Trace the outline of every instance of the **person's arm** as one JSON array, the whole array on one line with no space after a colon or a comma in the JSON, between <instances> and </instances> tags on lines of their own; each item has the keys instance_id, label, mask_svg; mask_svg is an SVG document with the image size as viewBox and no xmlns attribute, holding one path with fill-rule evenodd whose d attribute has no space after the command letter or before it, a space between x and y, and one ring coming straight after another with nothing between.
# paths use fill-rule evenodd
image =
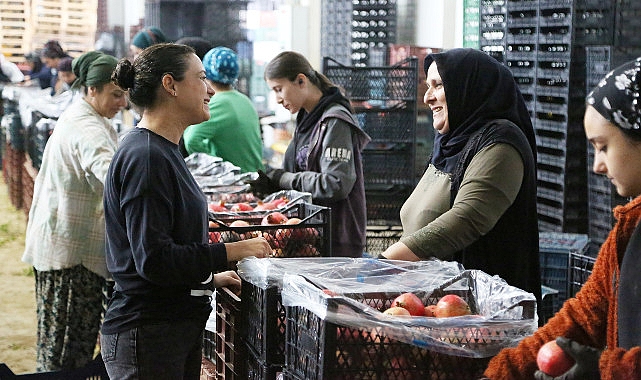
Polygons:
<instances>
[{"instance_id":1,"label":"person's arm","mask_svg":"<svg viewBox=\"0 0 641 380\"><path fill-rule=\"evenodd\" d=\"M576 296L567 300L557 314L531 336L524 338L516 347L504 349L491 360L484 374L487 378L494 380L530 380L534 378L534 373L537 369L536 358L539 348L544 344L561 336L571 339L585 345L600 349L604 348L606 340L606 333L610 303L616 297L612 289L612 276L615 270L616 256L613 240L609 238L603 245L598 256L591 275ZM611 348L603 353L600 360L602 370L609 357L614 358L621 352L615 348ZM619 370L624 371L636 366L638 362L628 362L626 367L622 362L610 367L624 366L620 368L611 368L612 372ZM630 376L616 377L606 377L602 371L602 379L611 379L638 378L638 374ZM639 353L636 349L637 359Z\"/></svg>"},{"instance_id":2,"label":"person's arm","mask_svg":"<svg viewBox=\"0 0 641 380\"><path fill-rule=\"evenodd\" d=\"M320 172L307 171L294 173L284 172L277 182L282 189L291 189L311 193L314 200L321 199L327 201L335 201L345 199L351 191L356 181L356 173L354 161L353 140L351 127L345 122L335 118L327 119L327 131L323 141L320 157Z\"/></svg>"},{"instance_id":3,"label":"person's arm","mask_svg":"<svg viewBox=\"0 0 641 380\"><path fill-rule=\"evenodd\" d=\"M515 200L522 183L524 167L523 162L517 150L508 144L493 144L483 149L475 155L465 173L459 190L451 208L426 226L412 234L402 237L400 242L405 245L417 256L423 259L433 257L444 259L450 259L452 254L470 245L492 229L503 214Z\"/></svg>"},{"instance_id":4,"label":"person's arm","mask_svg":"<svg viewBox=\"0 0 641 380\"><path fill-rule=\"evenodd\" d=\"M88 115L76 121L78 125L76 139L77 143L76 147L80 160L80 164L85 173L87 181L94 191L99 192L103 191L106 177L110 163L117 148L117 136L115 132L111 135L110 126L105 125L103 119L99 119L94 115Z\"/></svg>"}]
</instances>

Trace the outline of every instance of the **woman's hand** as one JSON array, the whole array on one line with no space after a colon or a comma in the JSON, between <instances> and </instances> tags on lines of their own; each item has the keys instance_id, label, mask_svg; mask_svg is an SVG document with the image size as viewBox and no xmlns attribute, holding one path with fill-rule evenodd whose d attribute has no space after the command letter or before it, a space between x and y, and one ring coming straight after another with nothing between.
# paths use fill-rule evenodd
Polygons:
<instances>
[{"instance_id":1,"label":"woman's hand","mask_svg":"<svg viewBox=\"0 0 641 380\"><path fill-rule=\"evenodd\" d=\"M381 255L386 259L395 260L414 261L418 261L421 259L413 253L404 243L397 242L387 248Z\"/></svg>"},{"instance_id":2,"label":"woman's hand","mask_svg":"<svg viewBox=\"0 0 641 380\"><path fill-rule=\"evenodd\" d=\"M225 287L229 288L230 290L236 294L240 293L241 285L241 280L237 273L233 271L227 271L214 274L214 285L216 288Z\"/></svg>"},{"instance_id":3,"label":"woman's hand","mask_svg":"<svg viewBox=\"0 0 641 380\"><path fill-rule=\"evenodd\" d=\"M258 258L265 258L272 254L272 250L266 239L262 237L255 238L229 243L224 243L227 251L227 257L228 261L238 261L246 257L254 256Z\"/></svg>"}]
</instances>

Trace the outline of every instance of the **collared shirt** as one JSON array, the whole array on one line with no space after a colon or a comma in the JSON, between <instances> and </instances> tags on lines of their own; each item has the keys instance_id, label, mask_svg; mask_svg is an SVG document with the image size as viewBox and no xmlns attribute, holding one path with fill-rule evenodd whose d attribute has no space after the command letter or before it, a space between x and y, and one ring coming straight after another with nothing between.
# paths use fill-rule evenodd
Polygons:
<instances>
[{"instance_id":1,"label":"collared shirt","mask_svg":"<svg viewBox=\"0 0 641 380\"><path fill-rule=\"evenodd\" d=\"M109 119L100 116L91 105L83 99L79 99L66 109L57 122L54 131L46 145L40 170L35 180L33 202L31 206L26 233L25 251L22 260L34 266L36 270L43 271L69 268L80 264L95 273L108 278L105 259L105 233L104 212L102 203L104 184L109 165L117 148L118 136Z\"/></svg>"}]
</instances>

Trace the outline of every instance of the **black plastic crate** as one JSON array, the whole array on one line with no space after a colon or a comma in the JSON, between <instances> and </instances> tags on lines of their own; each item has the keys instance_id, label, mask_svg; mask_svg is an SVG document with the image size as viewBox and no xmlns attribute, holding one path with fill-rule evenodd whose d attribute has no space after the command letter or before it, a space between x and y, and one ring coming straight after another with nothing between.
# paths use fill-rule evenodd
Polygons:
<instances>
[{"instance_id":1,"label":"black plastic crate","mask_svg":"<svg viewBox=\"0 0 641 380\"><path fill-rule=\"evenodd\" d=\"M236 212L222 212L216 213L210 212L210 220L217 224L209 229L211 242L232 242L262 236L266 238L273 250L272 257L297 257L320 256L331 256L331 209L327 207L305 203L294 203L277 210ZM302 220L297 224L279 224L261 225L263 218L274 211L278 211L289 219L296 218ZM232 223L239 220L247 222L250 226L231 226Z\"/></svg>"},{"instance_id":2,"label":"black plastic crate","mask_svg":"<svg viewBox=\"0 0 641 380\"><path fill-rule=\"evenodd\" d=\"M365 186L378 184L385 185L400 185L413 186L415 183L415 155L413 145L403 144L374 144L369 146L362 152L363 172Z\"/></svg>"},{"instance_id":3,"label":"black plastic crate","mask_svg":"<svg viewBox=\"0 0 641 380\"><path fill-rule=\"evenodd\" d=\"M215 346L215 358L216 370L217 378L226 380L245 379L246 377L248 354L246 344L242 341L243 328L240 323L241 317L241 299L227 288L223 287L216 290L216 323ZM205 341L204 344L209 343Z\"/></svg>"},{"instance_id":4,"label":"black plastic crate","mask_svg":"<svg viewBox=\"0 0 641 380\"><path fill-rule=\"evenodd\" d=\"M411 193L412 188L408 186L389 185L377 186L366 187L365 191L367 212L367 224L385 225L394 224L400 225L400 209Z\"/></svg>"},{"instance_id":5,"label":"black plastic crate","mask_svg":"<svg viewBox=\"0 0 641 380\"><path fill-rule=\"evenodd\" d=\"M280 290L277 286L270 286L263 288L255 285L248 281L242 281L242 285L241 324L244 328L244 337L250 350L255 353L257 359L266 365L285 365L285 309L283 305Z\"/></svg>"},{"instance_id":6,"label":"black plastic crate","mask_svg":"<svg viewBox=\"0 0 641 380\"><path fill-rule=\"evenodd\" d=\"M583 253L571 252L569 258L568 290L568 297L573 297L579 291L590 275L591 275L596 258Z\"/></svg>"},{"instance_id":7,"label":"black plastic crate","mask_svg":"<svg viewBox=\"0 0 641 380\"><path fill-rule=\"evenodd\" d=\"M281 374L283 370L283 366L265 363L265 362L260 360L258 356L249 348L249 352L247 364L247 380L275 380L279 379L279 374Z\"/></svg>"},{"instance_id":8,"label":"black plastic crate","mask_svg":"<svg viewBox=\"0 0 641 380\"><path fill-rule=\"evenodd\" d=\"M25 149L26 130L22 123L21 116L17 110L12 112L7 112L5 107L5 112L1 119L2 124L6 134L6 141L15 149L24 153Z\"/></svg>"},{"instance_id":9,"label":"black plastic crate","mask_svg":"<svg viewBox=\"0 0 641 380\"><path fill-rule=\"evenodd\" d=\"M475 358L445 354L395 340L376 330L371 332L332 323L322 319L311 311L302 306L286 307L287 318L286 355L285 378L300 379L411 379L435 378L442 379L471 379L480 377L491 357ZM515 332L476 326L476 327L443 329L444 339L469 347L487 344L484 337L493 336L507 337ZM474 313L477 309L474 295L474 280L466 282L470 287L448 291L446 286L436 289L423 300L424 304L435 304L439 298L447 294L457 294L466 300ZM390 307L392 300L401 293L376 292L372 293L342 295L363 303L380 311ZM328 310L333 310L343 307L351 307L344 302L344 297L328 298ZM534 318L534 301L523 305L523 316L527 319Z\"/></svg>"},{"instance_id":10,"label":"black plastic crate","mask_svg":"<svg viewBox=\"0 0 641 380\"><path fill-rule=\"evenodd\" d=\"M413 106L415 110L418 73L418 60L415 56L408 58L392 66L368 67L346 66L329 57L323 57L323 73L335 84L345 89L347 97L353 102L391 102L385 103L385 107L399 107L399 101L406 101L408 106ZM374 103L381 106L381 103Z\"/></svg>"},{"instance_id":11,"label":"black plastic crate","mask_svg":"<svg viewBox=\"0 0 641 380\"><path fill-rule=\"evenodd\" d=\"M56 119L47 118L38 112L32 112L32 122L27 129L26 134L25 150L31 159L34 168L39 169L41 165L44 151L47 142L52 133L56 123Z\"/></svg>"},{"instance_id":12,"label":"black plastic crate","mask_svg":"<svg viewBox=\"0 0 641 380\"><path fill-rule=\"evenodd\" d=\"M554 307L556 311L569 296L568 288L569 278L568 272L570 256L573 253L585 255L589 247L590 240L586 234L561 233L547 232L541 232L539 235L539 242L541 277L542 284L559 291Z\"/></svg>"},{"instance_id":13,"label":"black plastic crate","mask_svg":"<svg viewBox=\"0 0 641 380\"><path fill-rule=\"evenodd\" d=\"M83 367L78 369L36 373L16 375L9 368L6 364L0 362L0 379L5 380L88 380L109 380L104 363L100 355Z\"/></svg>"},{"instance_id":14,"label":"black plastic crate","mask_svg":"<svg viewBox=\"0 0 641 380\"><path fill-rule=\"evenodd\" d=\"M362 129L369 135L372 140L368 145L368 147L380 142L391 143L399 142L402 143L413 143L415 139L416 130L416 121L414 113L402 108L398 109L371 109L359 108L356 117Z\"/></svg>"},{"instance_id":15,"label":"black plastic crate","mask_svg":"<svg viewBox=\"0 0 641 380\"><path fill-rule=\"evenodd\" d=\"M399 241L400 237L402 236L403 230L402 226L396 225L368 225L366 229L366 245L365 252L370 256L374 257L383 252L391 245Z\"/></svg>"}]
</instances>

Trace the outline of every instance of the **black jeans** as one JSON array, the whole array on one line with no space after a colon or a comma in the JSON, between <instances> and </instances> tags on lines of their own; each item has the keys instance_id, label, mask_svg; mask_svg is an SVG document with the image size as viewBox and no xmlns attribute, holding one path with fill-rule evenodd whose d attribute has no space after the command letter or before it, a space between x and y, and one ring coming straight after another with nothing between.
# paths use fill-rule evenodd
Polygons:
<instances>
[{"instance_id":1,"label":"black jeans","mask_svg":"<svg viewBox=\"0 0 641 380\"><path fill-rule=\"evenodd\" d=\"M205 322L190 320L145 325L121 333L101 335L101 353L110 379L129 380L137 379L172 380L180 379L189 380L199 380L202 356L202 336Z\"/></svg>"}]
</instances>

